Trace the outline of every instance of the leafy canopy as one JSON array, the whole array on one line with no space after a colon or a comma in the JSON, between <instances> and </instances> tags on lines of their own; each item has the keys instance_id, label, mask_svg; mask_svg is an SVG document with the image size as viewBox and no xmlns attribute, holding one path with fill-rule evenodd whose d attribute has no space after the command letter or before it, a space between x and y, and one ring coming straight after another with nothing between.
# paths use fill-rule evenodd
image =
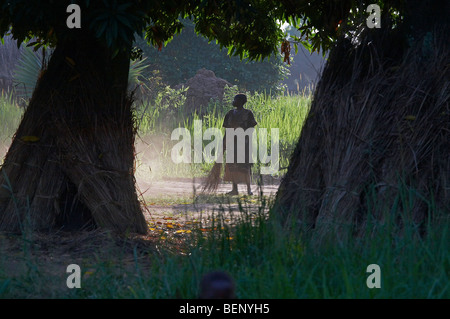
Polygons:
<instances>
[{"instance_id":1,"label":"leafy canopy","mask_svg":"<svg viewBox=\"0 0 450 319\"><path fill-rule=\"evenodd\" d=\"M251 59L260 59L268 56L277 51L280 43L285 36L280 28L281 21L287 21L302 32L299 41L310 46L314 50L330 48L344 26L350 24L356 25L362 21L362 16L366 17L365 8L371 3L378 3L387 12L401 11L404 1L400 0L387 0L383 1L365 0L231 0L224 1L214 0L87 0L0 0L0 36L10 31L19 43L36 37L40 44L56 45L60 40L71 37L73 30L66 28L66 20L69 14L65 10L70 3L80 4L82 17L82 29L87 30L103 41L114 50L130 50L136 34L144 35L148 42L160 48L184 27L180 19L189 18L195 22L195 31L210 40L216 40L220 46L228 48L229 54Z\"/></svg>"}]
</instances>

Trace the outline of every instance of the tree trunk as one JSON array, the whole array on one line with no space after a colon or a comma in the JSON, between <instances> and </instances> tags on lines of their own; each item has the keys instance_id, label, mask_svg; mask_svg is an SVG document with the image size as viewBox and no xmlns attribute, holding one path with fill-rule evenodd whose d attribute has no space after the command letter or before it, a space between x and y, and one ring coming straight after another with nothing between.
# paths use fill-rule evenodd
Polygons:
<instances>
[{"instance_id":1,"label":"tree trunk","mask_svg":"<svg viewBox=\"0 0 450 319\"><path fill-rule=\"evenodd\" d=\"M57 228L76 229L88 226L99 227L121 233L130 232L145 234L147 229L135 188L134 169L134 147L135 129L131 108L131 101L126 93L128 75L129 57L128 52L120 52L113 59L108 49L94 38L74 30L70 39L60 39L45 71L41 76L0 171L0 229L9 231L46 230Z\"/></svg>"},{"instance_id":2,"label":"tree trunk","mask_svg":"<svg viewBox=\"0 0 450 319\"><path fill-rule=\"evenodd\" d=\"M407 45L400 34L371 30L360 45L356 46L347 39L341 39L332 51L316 90L309 114L302 130L301 136L292 157L289 169L279 188L275 210L285 218L293 217L312 234L317 244L344 241L351 236L373 231L376 226L391 220L396 221L400 227L406 223L423 226L430 213L441 211L448 213L450 208L449 102L450 50L447 40L448 29L442 29L425 32Z\"/></svg>"}]
</instances>

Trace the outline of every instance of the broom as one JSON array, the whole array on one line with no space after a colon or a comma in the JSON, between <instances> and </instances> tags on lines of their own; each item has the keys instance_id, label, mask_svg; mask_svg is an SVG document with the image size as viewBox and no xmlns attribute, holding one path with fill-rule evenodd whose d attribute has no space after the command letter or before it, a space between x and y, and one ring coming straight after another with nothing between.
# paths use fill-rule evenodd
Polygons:
<instances>
[{"instance_id":1,"label":"broom","mask_svg":"<svg viewBox=\"0 0 450 319\"><path fill-rule=\"evenodd\" d=\"M222 163L219 163L215 162L213 166L206 179L206 181L204 185L203 186L203 192L214 192L216 191L221 180L220 174L221 176Z\"/></svg>"}]
</instances>

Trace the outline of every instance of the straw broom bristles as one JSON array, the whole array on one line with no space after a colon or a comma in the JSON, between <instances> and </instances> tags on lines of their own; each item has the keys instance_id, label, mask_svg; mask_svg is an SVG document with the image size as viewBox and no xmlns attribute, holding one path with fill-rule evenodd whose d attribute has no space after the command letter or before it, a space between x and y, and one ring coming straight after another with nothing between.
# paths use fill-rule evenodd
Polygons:
<instances>
[{"instance_id":1,"label":"straw broom bristles","mask_svg":"<svg viewBox=\"0 0 450 319\"><path fill-rule=\"evenodd\" d=\"M221 180L221 177L222 163L219 163L215 162L210 172L207 177L203 187L203 192L214 192L216 191Z\"/></svg>"}]
</instances>

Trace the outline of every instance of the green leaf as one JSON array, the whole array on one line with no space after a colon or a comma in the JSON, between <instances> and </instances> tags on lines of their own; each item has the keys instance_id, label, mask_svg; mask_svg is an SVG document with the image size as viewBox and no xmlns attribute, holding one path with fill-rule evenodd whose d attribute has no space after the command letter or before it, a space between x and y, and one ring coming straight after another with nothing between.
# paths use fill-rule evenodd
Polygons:
<instances>
[{"instance_id":1,"label":"green leaf","mask_svg":"<svg viewBox=\"0 0 450 319\"><path fill-rule=\"evenodd\" d=\"M96 31L96 33L95 33L97 38L99 38L104 34L108 24L105 22L106 23L101 24Z\"/></svg>"},{"instance_id":2,"label":"green leaf","mask_svg":"<svg viewBox=\"0 0 450 319\"><path fill-rule=\"evenodd\" d=\"M132 3L124 3L126 4L119 5L118 8L119 11L124 11L133 5Z\"/></svg>"},{"instance_id":3,"label":"green leaf","mask_svg":"<svg viewBox=\"0 0 450 319\"><path fill-rule=\"evenodd\" d=\"M23 49L14 73L13 82L16 87L19 96L23 98L30 98L34 90L40 71L42 67L42 55L39 53L35 53L30 47L26 46Z\"/></svg>"},{"instance_id":4,"label":"green leaf","mask_svg":"<svg viewBox=\"0 0 450 319\"><path fill-rule=\"evenodd\" d=\"M120 14L117 14L116 17L119 21L122 24L126 26L130 29L133 29L131 24L129 20L124 16Z\"/></svg>"}]
</instances>

